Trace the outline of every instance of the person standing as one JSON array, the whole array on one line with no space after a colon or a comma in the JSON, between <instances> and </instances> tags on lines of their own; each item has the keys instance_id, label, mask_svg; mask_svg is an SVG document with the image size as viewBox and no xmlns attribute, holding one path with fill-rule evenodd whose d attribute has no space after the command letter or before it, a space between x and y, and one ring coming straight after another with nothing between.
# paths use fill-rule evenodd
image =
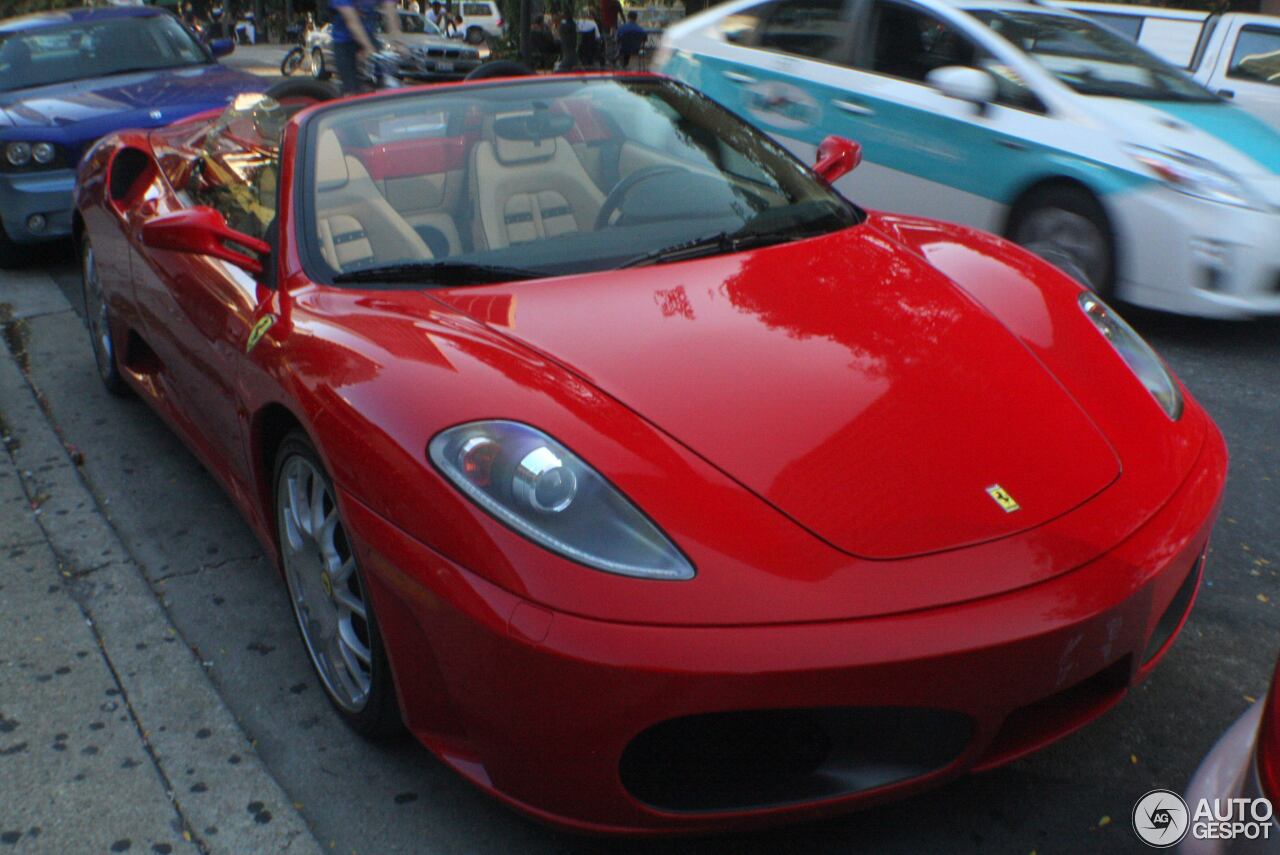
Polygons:
<instances>
[{"instance_id":1,"label":"person standing","mask_svg":"<svg viewBox=\"0 0 1280 855\"><path fill-rule=\"evenodd\" d=\"M400 36L399 18L394 0L330 0L330 6L334 13L331 30L334 59L344 94L353 94L362 90L358 68L377 50L372 33L376 31L378 14L382 14L388 41L398 48Z\"/></svg>"},{"instance_id":2,"label":"person standing","mask_svg":"<svg viewBox=\"0 0 1280 855\"><path fill-rule=\"evenodd\" d=\"M620 64L622 68L626 69L630 67L632 58L639 56L648 38L648 32L638 24L638 14L634 10L627 13L627 21L618 29L617 38Z\"/></svg>"},{"instance_id":3,"label":"person standing","mask_svg":"<svg viewBox=\"0 0 1280 855\"><path fill-rule=\"evenodd\" d=\"M561 48L561 57L557 70L564 71L576 68L578 64L578 36L577 25L573 17L572 4L569 0L563 0L561 7L560 18L557 29Z\"/></svg>"},{"instance_id":4,"label":"person standing","mask_svg":"<svg viewBox=\"0 0 1280 855\"><path fill-rule=\"evenodd\" d=\"M584 12L577 20L578 53L580 64L586 66L594 66L599 64L598 57L598 51L600 42L599 33L599 27L595 20L588 14Z\"/></svg>"}]
</instances>

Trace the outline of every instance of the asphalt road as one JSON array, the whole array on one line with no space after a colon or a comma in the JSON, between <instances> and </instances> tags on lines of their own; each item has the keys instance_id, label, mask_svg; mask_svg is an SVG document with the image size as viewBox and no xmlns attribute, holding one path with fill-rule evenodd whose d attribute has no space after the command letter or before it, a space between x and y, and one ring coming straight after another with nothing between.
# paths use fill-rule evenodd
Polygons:
<instances>
[{"instance_id":1,"label":"asphalt road","mask_svg":"<svg viewBox=\"0 0 1280 855\"><path fill-rule=\"evenodd\" d=\"M1100 721L1042 752L994 772L971 776L925 796L832 821L742 836L647 842L600 841L562 834L523 819L465 784L409 739L377 745L355 739L329 710L300 646L281 584L227 499L180 443L140 401L111 399L99 386L80 316L79 278L68 250L40 262L77 309L29 321L29 371L63 437L84 453L83 471L127 547L139 559L184 639L198 650L213 680L283 789L295 800L323 846L342 853L657 853L922 853L1145 852L1129 828L1130 811L1141 794L1158 787L1180 790L1220 732L1266 689L1280 640L1280 319L1239 324L1209 323L1129 310L1130 320L1154 343L1221 425L1232 451L1230 480L1203 590L1188 625L1161 668Z\"/></svg>"}]
</instances>

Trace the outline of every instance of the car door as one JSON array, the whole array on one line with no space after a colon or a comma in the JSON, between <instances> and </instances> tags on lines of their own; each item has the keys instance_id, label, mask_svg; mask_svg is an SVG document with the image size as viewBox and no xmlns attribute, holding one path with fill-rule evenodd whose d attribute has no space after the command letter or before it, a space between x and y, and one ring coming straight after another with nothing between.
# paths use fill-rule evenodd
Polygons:
<instances>
[{"instance_id":1,"label":"car door","mask_svg":"<svg viewBox=\"0 0 1280 855\"><path fill-rule=\"evenodd\" d=\"M274 215L276 164L274 151L249 148L220 149L216 143L207 143L204 149L185 161L190 165L178 172L176 188L142 212L133 238L137 247L134 282L139 301L146 309L148 338L177 389L176 399L196 443L214 463L226 466L219 474L229 477L232 490L244 490L250 482L251 465L246 455L237 382L239 364L247 350L251 332L270 291L241 268L211 257L142 245L141 222L192 206L209 206L222 213L231 228L255 238L263 238Z\"/></svg>"},{"instance_id":2,"label":"car door","mask_svg":"<svg viewBox=\"0 0 1280 855\"><path fill-rule=\"evenodd\" d=\"M1220 61L1208 83L1210 89L1232 99L1237 104L1280 130L1280 23L1266 23L1264 19L1244 19L1231 22L1222 56L1226 58L1225 62Z\"/></svg>"}]
</instances>

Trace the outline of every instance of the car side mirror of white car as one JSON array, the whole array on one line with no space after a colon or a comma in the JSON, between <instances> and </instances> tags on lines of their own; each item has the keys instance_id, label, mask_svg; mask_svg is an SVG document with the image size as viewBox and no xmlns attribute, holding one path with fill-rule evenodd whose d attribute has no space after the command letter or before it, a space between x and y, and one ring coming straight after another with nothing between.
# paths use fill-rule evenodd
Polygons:
<instances>
[{"instance_id":1,"label":"car side mirror of white car","mask_svg":"<svg viewBox=\"0 0 1280 855\"><path fill-rule=\"evenodd\" d=\"M982 109L995 100L997 93L996 81L989 73L975 68L958 66L947 66L931 70L926 76L926 82L945 96L972 103Z\"/></svg>"}]
</instances>

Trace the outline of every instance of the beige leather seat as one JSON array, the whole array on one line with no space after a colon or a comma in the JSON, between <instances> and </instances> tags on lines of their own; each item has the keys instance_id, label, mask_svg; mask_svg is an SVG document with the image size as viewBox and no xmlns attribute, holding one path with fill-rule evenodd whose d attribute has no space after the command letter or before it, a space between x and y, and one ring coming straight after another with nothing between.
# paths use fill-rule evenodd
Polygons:
<instances>
[{"instance_id":1,"label":"beige leather seat","mask_svg":"<svg viewBox=\"0 0 1280 855\"><path fill-rule=\"evenodd\" d=\"M316 218L321 251L326 261L337 270L343 270L376 260L380 263L392 263L404 260L430 260L433 256L424 241L384 198L358 159L345 155L336 134L330 129L320 134L316 165Z\"/></svg>"},{"instance_id":2,"label":"beige leather seat","mask_svg":"<svg viewBox=\"0 0 1280 855\"><path fill-rule=\"evenodd\" d=\"M604 199L564 136L550 136L535 140L511 139L492 132L492 126L507 117L499 117L474 148L471 160L471 180L477 214L473 230L477 245L494 249L578 231L591 231Z\"/></svg>"}]
</instances>

